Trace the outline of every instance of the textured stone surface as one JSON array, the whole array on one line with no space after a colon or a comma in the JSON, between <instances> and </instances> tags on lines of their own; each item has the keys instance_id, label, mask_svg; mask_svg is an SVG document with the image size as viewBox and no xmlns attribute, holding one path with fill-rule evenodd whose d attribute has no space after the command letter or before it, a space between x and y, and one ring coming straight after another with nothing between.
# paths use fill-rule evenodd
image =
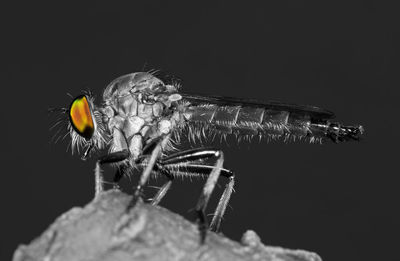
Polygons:
<instances>
[{"instance_id":1,"label":"textured stone surface","mask_svg":"<svg viewBox=\"0 0 400 261\"><path fill-rule=\"evenodd\" d=\"M199 245L199 234L196 225L186 220L182 217L163 208L140 203L129 213L124 212L131 197L118 191L108 191L83 208L74 208L59 217L43 234L28 245L20 245L14 254L13 261L31 261L35 260L52 261L72 260L76 261L83 260L89 261L102 260L112 261L133 260L255 260L282 261L321 261L317 254L301 250L290 250L277 247L264 246L254 231L248 231L243 235L242 242L236 242L215 233L208 233L205 245Z\"/></svg>"}]
</instances>

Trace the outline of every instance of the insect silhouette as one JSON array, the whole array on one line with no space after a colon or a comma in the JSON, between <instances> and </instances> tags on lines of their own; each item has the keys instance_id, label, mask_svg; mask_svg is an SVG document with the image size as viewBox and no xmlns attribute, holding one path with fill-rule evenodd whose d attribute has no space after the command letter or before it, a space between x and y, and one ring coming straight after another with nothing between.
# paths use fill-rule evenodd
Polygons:
<instances>
[{"instance_id":1,"label":"insect silhouette","mask_svg":"<svg viewBox=\"0 0 400 261\"><path fill-rule=\"evenodd\" d=\"M97 160L95 170L95 195L98 196L103 190L103 179L101 166L105 164L114 164L118 170L113 180L116 184L122 176L138 168L142 170L129 208L134 206L150 176L155 175L164 175L168 180L158 191L150 203L157 205L167 193L175 177L195 177L202 176L207 178L199 199L195 208L202 241L204 241L208 225L205 213L206 208L219 176L225 177L227 182L212 219L210 226L211 230L218 231L223 216L234 188L235 176L233 172L223 167L224 155L221 150L213 148L197 148L177 152L174 148L180 142L181 134L186 134L189 138L194 140L217 135L224 137L231 134L244 139L253 137L288 140L293 139L306 139L313 143L318 143L326 139L337 143L352 140L358 140L363 132L362 126L347 126L329 121L335 117L332 112L316 107L273 102L260 102L252 100L213 96L194 95L181 92L177 83L166 84L152 73L146 72L137 72L121 76L113 81L104 89L102 105L98 106L94 104L93 97L89 94L80 95L73 100L69 108L62 109L67 119L67 135L70 134L72 150L84 149L82 159L89 157L92 152L108 148L108 152Z\"/></svg>"}]
</instances>

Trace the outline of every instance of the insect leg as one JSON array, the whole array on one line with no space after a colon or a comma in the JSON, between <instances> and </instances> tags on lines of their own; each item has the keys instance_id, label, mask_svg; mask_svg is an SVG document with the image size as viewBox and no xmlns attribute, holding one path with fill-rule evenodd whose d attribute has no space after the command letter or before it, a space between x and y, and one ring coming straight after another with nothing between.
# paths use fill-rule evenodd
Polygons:
<instances>
[{"instance_id":1,"label":"insect leg","mask_svg":"<svg viewBox=\"0 0 400 261\"><path fill-rule=\"evenodd\" d=\"M218 159L217 160L208 177L205 185L202 192L195 209L198 217L198 223L201 236L201 242L204 243L207 229L208 225L207 219L205 214L205 210L218 179L221 173L223 163L224 159L222 150L201 148L200 149L196 149L180 152L160 160L160 164L166 166L190 161L203 160L212 157ZM220 217L224 213L226 206L232 191L223 193L224 200L221 200L217 208L216 214ZM218 226L220 222L217 218L214 223ZM200 169L201 167L197 167Z\"/></svg>"},{"instance_id":2,"label":"insect leg","mask_svg":"<svg viewBox=\"0 0 400 261\"><path fill-rule=\"evenodd\" d=\"M166 194L170 188L174 179L174 177L167 171L164 170L160 172L160 173L165 175L168 179L168 181L159 189L157 193L154 197L151 203L153 205L158 205L163 198Z\"/></svg>"},{"instance_id":3,"label":"insect leg","mask_svg":"<svg viewBox=\"0 0 400 261\"><path fill-rule=\"evenodd\" d=\"M235 177L233 173L232 174L229 178L229 182L227 183L224 191L221 197L217 207L214 213L214 214L210 227L211 230L217 232L219 231L220 225L224 214L232 193L235 181Z\"/></svg>"},{"instance_id":4,"label":"insect leg","mask_svg":"<svg viewBox=\"0 0 400 261\"><path fill-rule=\"evenodd\" d=\"M120 151L111 153L107 155L105 155L99 158L96 163L95 172L95 197L97 197L103 190L103 175L102 175L100 166L104 164L110 163L114 163L122 161L128 158L130 154L128 150L127 149Z\"/></svg>"},{"instance_id":5,"label":"insect leg","mask_svg":"<svg viewBox=\"0 0 400 261\"><path fill-rule=\"evenodd\" d=\"M128 211L133 207L134 207L137 201L140 197L143 189L143 187L146 183L150 175L154 168L155 164L161 153L163 146L165 146L170 136L168 135L163 137L163 139L160 139L158 143L155 146L149 157L149 159L144 170L141 174L138 185L137 186L132 199L127 208L127 212Z\"/></svg>"},{"instance_id":6,"label":"insect leg","mask_svg":"<svg viewBox=\"0 0 400 261\"><path fill-rule=\"evenodd\" d=\"M113 187L114 189L118 189L119 187L118 183L121 179L125 175L126 171L129 171L128 168L129 165L122 164L122 165L117 166L117 169L113 179Z\"/></svg>"},{"instance_id":7,"label":"insect leg","mask_svg":"<svg viewBox=\"0 0 400 261\"><path fill-rule=\"evenodd\" d=\"M214 213L212 221L209 229L218 233L222 218L225 213L226 208L229 202L231 195L233 191L235 180L235 176L233 172L229 170L222 168L220 175L228 179L228 183L226 185L223 193L220 199L217 207ZM171 172L175 171L175 173L184 177L187 176L208 176L213 168L215 168L214 166L202 165L190 163L185 164L179 163L178 166L164 166L164 168L170 168L172 167Z\"/></svg>"},{"instance_id":8,"label":"insect leg","mask_svg":"<svg viewBox=\"0 0 400 261\"><path fill-rule=\"evenodd\" d=\"M222 218L224 214L233 190L234 184L234 173L229 170L222 168L223 158L222 151L210 148L198 148L177 153L161 159L154 166L153 171L166 175L169 180L162 186L155 196L152 202L153 205L157 205L162 199L170 188L174 176L190 177L197 176L208 176L208 179L204 188L203 193L197 205L196 212L198 214L199 228L202 235L202 242L204 242L207 225L206 217L204 213L210 196L217 180L219 175L221 175L229 179L214 214L210 228L214 231L218 231ZM204 163L200 161L212 157L217 157L217 162L215 166L203 165ZM208 186L210 192L204 192Z\"/></svg>"},{"instance_id":9,"label":"insect leg","mask_svg":"<svg viewBox=\"0 0 400 261\"><path fill-rule=\"evenodd\" d=\"M202 160L209 158L216 157L216 152L220 150L213 148L196 148L194 149L187 150L180 152L179 152L163 158L160 160L160 164L165 165L180 163L189 161Z\"/></svg>"},{"instance_id":10,"label":"insect leg","mask_svg":"<svg viewBox=\"0 0 400 261\"><path fill-rule=\"evenodd\" d=\"M217 160L208 178L202 192L195 209L198 216L198 222L200 233L201 238L201 242L204 243L207 229L208 229L208 225L207 218L205 214L205 210L208 204L211 195L218 180L223 165L224 157L222 150L210 150L209 152L213 153Z\"/></svg>"},{"instance_id":11,"label":"insect leg","mask_svg":"<svg viewBox=\"0 0 400 261\"><path fill-rule=\"evenodd\" d=\"M154 170L157 174L161 174L166 176L169 180L162 186L153 199L152 204L155 205L159 204L159 203L165 195L169 189L175 176L188 177L196 177L209 176L210 173L214 166L204 165L198 163L187 161L189 162L177 162L174 164L168 164L162 165L159 163L156 164ZM221 171L222 176L230 179L234 175L232 171L223 168Z\"/></svg>"},{"instance_id":12,"label":"insect leg","mask_svg":"<svg viewBox=\"0 0 400 261\"><path fill-rule=\"evenodd\" d=\"M207 165L194 164L189 161L193 161L212 157L218 157L217 154L222 153L215 149L208 149L200 148L177 153L161 160L161 164L164 164L163 169L172 168L171 172L174 170L184 176L187 175L209 175L210 171L214 171L216 167L212 167ZM227 184L216 209L210 226L211 230L218 231L220 226L221 221L224 214L230 198L233 191L234 184L235 182L234 178L234 174L230 171L220 167L220 174L225 177L229 179L229 181ZM201 221L201 215L200 218Z\"/></svg>"}]
</instances>

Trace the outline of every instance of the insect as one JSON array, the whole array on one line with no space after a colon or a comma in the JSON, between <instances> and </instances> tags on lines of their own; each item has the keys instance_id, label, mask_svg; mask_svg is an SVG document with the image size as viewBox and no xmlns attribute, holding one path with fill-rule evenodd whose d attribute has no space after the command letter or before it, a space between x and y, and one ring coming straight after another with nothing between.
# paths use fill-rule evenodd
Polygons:
<instances>
[{"instance_id":1,"label":"insect","mask_svg":"<svg viewBox=\"0 0 400 261\"><path fill-rule=\"evenodd\" d=\"M174 148L180 141L181 135L186 133L189 138L194 140L216 135L225 136L231 134L241 138L257 137L271 139L307 139L311 142L320 142L326 139L337 143L352 140L358 140L363 132L363 126L347 126L330 121L335 115L331 112L317 107L271 102L260 102L252 100L212 96L193 95L181 92L177 83L166 84L152 73L138 72L121 76L113 81L104 89L102 105L96 105L90 93L75 97L69 107L62 110L67 117L67 132L71 137L72 150L84 148L82 159L89 157L93 151L97 151L107 148L108 152L97 160L95 170L95 195L98 196L103 190L103 178L101 166L105 164L114 164L118 170L113 180L116 184L122 176L137 168L143 169L136 187L130 207L134 206L150 176L155 175L164 175L168 180L158 191L152 201L155 206L160 202L171 186L173 179L178 176L187 177L207 176L205 184L195 209L198 216L198 222L203 242L209 225L204 213L219 176L225 177L227 182L210 225L211 230L218 231L223 216L234 188L235 176L233 172L223 167L224 155L221 150L213 148L196 148L177 152Z\"/></svg>"}]
</instances>

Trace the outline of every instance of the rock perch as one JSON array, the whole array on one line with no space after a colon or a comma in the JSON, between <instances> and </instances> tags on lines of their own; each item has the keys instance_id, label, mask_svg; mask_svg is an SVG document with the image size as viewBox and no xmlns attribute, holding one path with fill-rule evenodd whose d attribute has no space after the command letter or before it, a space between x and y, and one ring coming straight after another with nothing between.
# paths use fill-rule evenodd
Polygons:
<instances>
[{"instance_id":1,"label":"rock perch","mask_svg":"<svg viewBox=\"0 0 400 261\"><path fill-rule=\"evenodd\" d=\"M278 261L322 261L317 254L301 250L291 250L278 247L271 247L263 245L255 232L249 230L244 234L241 242L235 242L219 234L209 232L204 245L199 245L199 233L196 225L173 213L161 207L155 207L148 204L140 203L129 213L124 212L131 197L119 191L113 190L106 192L83 208L76 207L61 215L43 234L28 245L22 245L15 251L13 261L64 261L69 260L78 261L82 260L89 261L166 260L205 260L209 261L218 260L255 260Z\"/></svg>"}]
</instances>

